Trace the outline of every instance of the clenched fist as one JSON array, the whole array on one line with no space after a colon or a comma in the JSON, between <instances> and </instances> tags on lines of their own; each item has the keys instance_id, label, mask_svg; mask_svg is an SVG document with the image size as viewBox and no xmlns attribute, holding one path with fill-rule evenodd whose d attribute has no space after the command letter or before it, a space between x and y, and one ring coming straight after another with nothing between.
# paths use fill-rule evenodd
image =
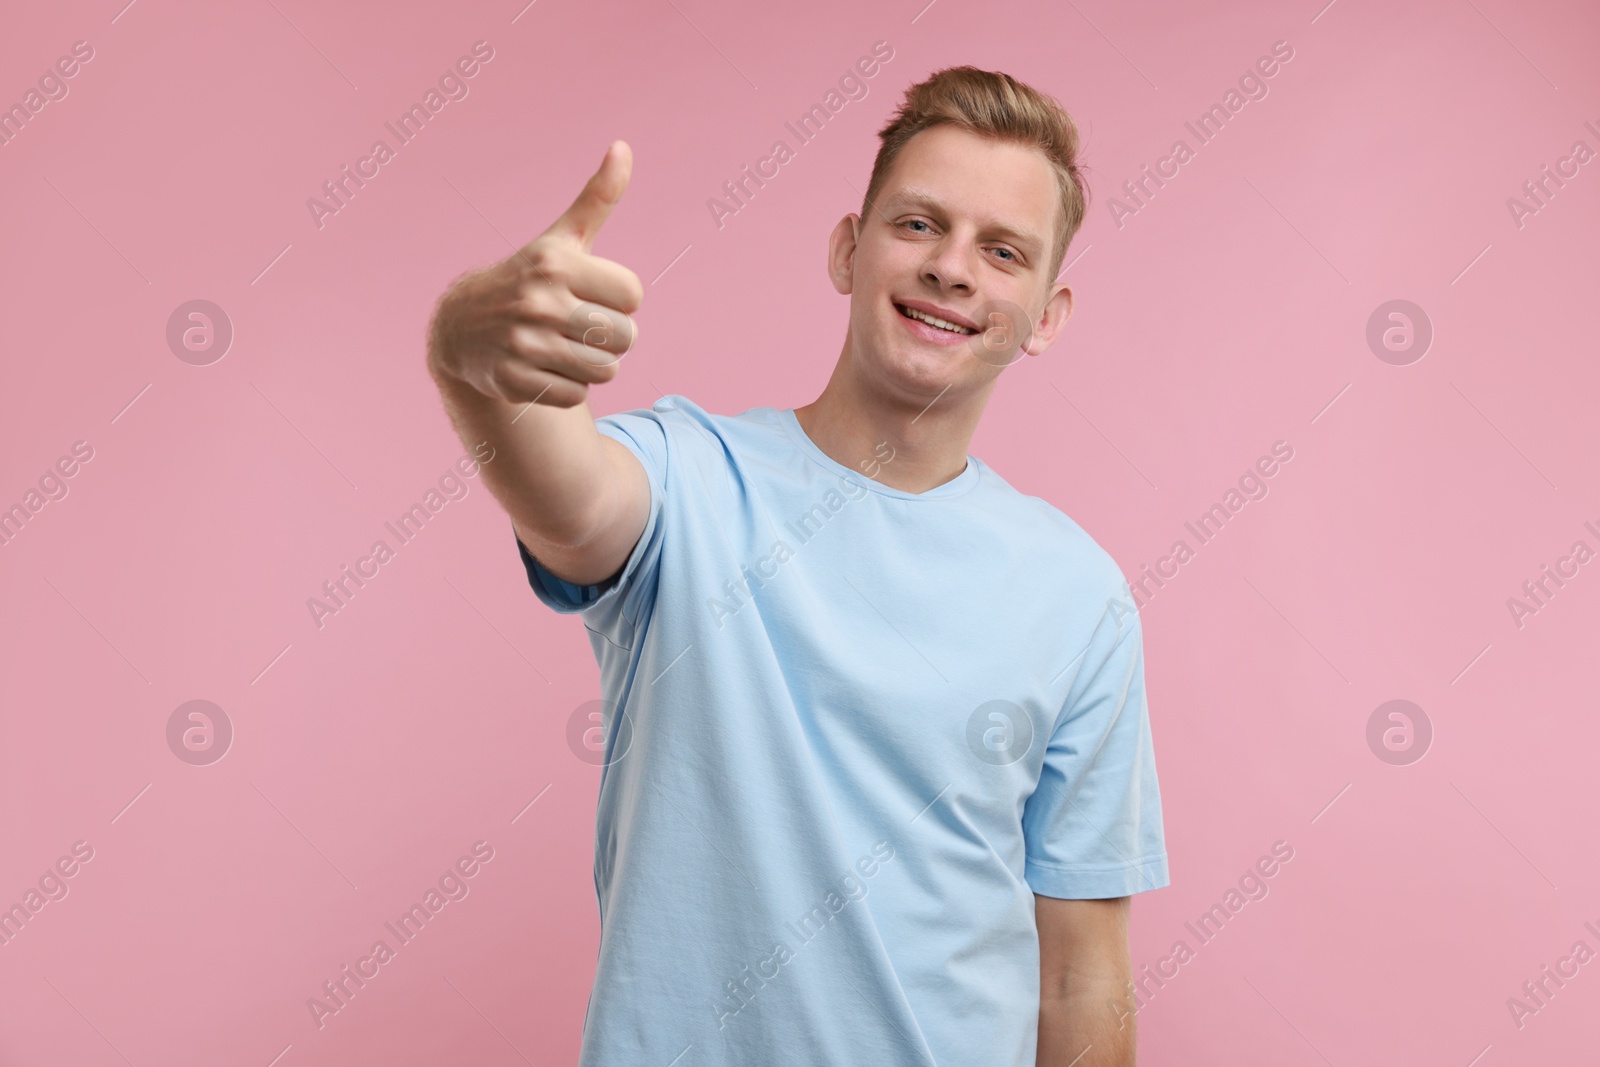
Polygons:
<instances>
[{"instance_id":1,"label":"clenched fist","mask_svg":"<svg viewBox=\"0 0 1600 1067\"><path fill-rule=\"evenodd\" d=\"M586 400L588 384L612 380L619 361L638 337L631 315L642 303L643 287L634 271L590 252L595 236L623 194L631 172L631 148L623 141L610 144L600 166L571 205L545 232L505 260L457 280L442 297L430 328L428 366L435 377L456 379L489 396L513 402L572 407Z\"/></svg>"}]
</instances>

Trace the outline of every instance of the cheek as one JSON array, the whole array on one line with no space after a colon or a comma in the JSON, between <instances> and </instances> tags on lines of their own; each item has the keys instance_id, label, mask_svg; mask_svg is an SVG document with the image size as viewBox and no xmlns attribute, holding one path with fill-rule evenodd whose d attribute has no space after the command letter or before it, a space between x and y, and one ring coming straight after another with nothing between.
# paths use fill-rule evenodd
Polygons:
<instances>
[{"instance_id":1,"label":"cheek","mask_svg":"<svg viewBox=\"0 0 1600 1067\"><path fill-rule=\"evenodd\" d=\"M852 310L852 326L858 334L879 335L885 333L894 324L888 320L884 312L888 302L876 296L870 296L857 290L857 304ZM892 312L892 308L887 309Z\"/></svg>"},{"instance_id":2,"label":"cheek","mask_svg":"<svg viewBox=\"0 0 1600 1067\"><path fill-rule=\"evenodd\" d=\"M884 286L863 294L867 301L865 308L868 314L886 332L897 328L897 323L902 319L891 298L893 292L898 291L903 293L907 291L905 285L897 288Z\"/></svg>"}]
</instances>

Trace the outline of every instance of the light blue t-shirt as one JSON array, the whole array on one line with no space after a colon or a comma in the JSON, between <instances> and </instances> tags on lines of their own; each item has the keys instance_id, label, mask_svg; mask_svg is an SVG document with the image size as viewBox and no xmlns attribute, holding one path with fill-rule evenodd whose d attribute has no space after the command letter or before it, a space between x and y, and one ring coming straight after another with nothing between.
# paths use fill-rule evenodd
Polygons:
<instances>
[{"instance_id":1,"label":"light blue t-shirt","mask_svg":"<svg viewBox=\"0 0 1600 1067\"><path fill-rule=\"evenodd\" d=\"M1170 884L1144 684L1141 624L1119 567L1076 523L1042 499L1020 493L974 456L957 478L920 494L900 491L865 476L894 458L885 444L854 470L820 451L788 408L757 407L736 416L713 415L675 394L645 408L597 418L598 430L628 446L647 470L652 503L642 536L615 580L583 588L554 577L516 541L535 594L550 608L582 615L599 666L603 706L592 738L600 771L594 871L602 930L597 969L584 1024L580 1067L1034 1067L1039 1003L1039 952L1033 897L1114 898Z\"/></svg>"}]
</instances>

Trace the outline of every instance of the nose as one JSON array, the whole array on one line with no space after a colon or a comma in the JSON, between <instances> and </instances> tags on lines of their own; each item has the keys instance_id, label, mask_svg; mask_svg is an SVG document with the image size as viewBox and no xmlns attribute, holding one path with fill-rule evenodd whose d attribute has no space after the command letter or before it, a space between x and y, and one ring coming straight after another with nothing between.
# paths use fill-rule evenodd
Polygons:
<instances>
[{"instance_id":1,"label":"nose","mask_svg":"<svg viewBox=\"0 0 1600 1067\"><path fill-rule=\"evenodd\" d=\"M971 295L975 288L974 243L959 233L951 232L941 238L921 267L920 274L922 280L940 289L947 289Z\"/></svg>"}]
</instances>

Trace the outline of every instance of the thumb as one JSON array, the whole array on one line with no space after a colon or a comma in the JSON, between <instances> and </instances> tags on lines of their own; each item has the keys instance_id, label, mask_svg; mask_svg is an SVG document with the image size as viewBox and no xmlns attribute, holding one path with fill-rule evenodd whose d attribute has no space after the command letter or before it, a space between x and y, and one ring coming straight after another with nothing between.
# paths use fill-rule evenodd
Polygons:
<instances>
[{"instance_id":1,"label":"thumb","mask_svg":"<svg viewBox=\"0 0 1600 1067\"><path fill-rule=\"evenodd\" d=\"M625 141L614 141L608 148L599 167L570 206L541 236L563 236L577 243L586 252L591 250L595 236L625 191L631 172L631 150Z\"/></svg>"}]
</instances>

